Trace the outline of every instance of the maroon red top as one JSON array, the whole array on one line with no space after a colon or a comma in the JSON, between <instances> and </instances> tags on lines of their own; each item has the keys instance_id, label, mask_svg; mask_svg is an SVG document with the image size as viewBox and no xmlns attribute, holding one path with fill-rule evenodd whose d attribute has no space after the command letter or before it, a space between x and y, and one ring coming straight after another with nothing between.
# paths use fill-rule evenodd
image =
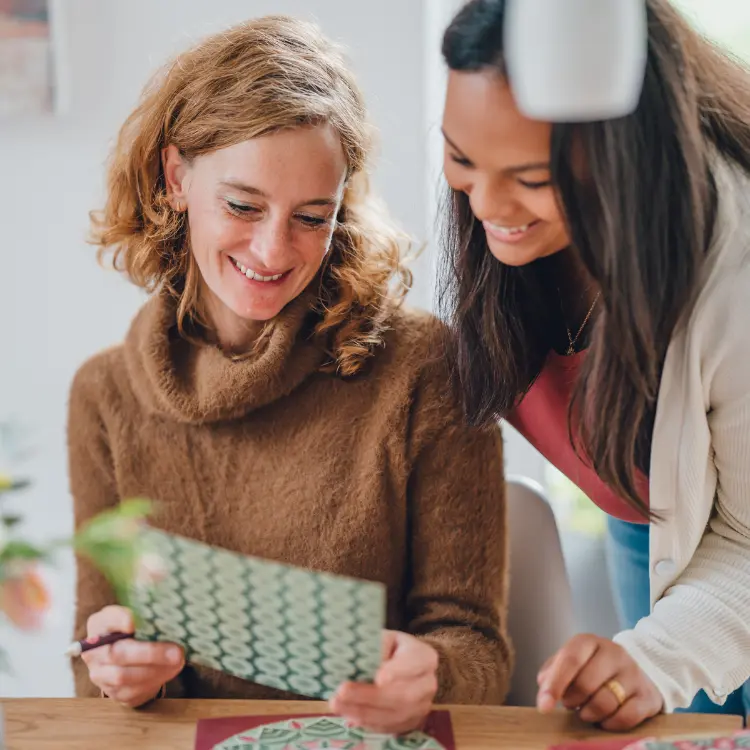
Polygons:
<instances>
[{"instance_id":1,"label":"maroon red top","mask_svg":"<svg viewBox=\"0 0 750 750\"><path fill-rule=\"evenodd\" d=\"M552 464L575 484L598 506L608 514L627 521L643 523L644 519L612 491L587 464L580 459L571 445L568 430L568 409L578 371L585 356L585 351L563 356L553 351L549 354L541 373L523 400L507 420L515 428ZM639 494L647 502L649 494L647 477L639 475Z\"/></svg>"}]
</instances>

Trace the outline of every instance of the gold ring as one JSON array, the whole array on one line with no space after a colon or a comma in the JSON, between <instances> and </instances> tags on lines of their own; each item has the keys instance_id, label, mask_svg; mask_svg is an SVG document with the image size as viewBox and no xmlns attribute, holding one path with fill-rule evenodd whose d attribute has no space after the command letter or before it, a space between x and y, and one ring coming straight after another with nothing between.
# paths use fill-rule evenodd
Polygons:
<instances>
[{"instance_id":1,"label":"gold ring","mask_svg":"<svg viewBox=\"0 0 750 750\"><path fill-rule=\"evenodd\" d=\"M618 706L621 706L626 702L627 696L625 689L619 681L615 679L610 679L604 686L612 693L618 702Z\"/></svg>"}]
</instances>

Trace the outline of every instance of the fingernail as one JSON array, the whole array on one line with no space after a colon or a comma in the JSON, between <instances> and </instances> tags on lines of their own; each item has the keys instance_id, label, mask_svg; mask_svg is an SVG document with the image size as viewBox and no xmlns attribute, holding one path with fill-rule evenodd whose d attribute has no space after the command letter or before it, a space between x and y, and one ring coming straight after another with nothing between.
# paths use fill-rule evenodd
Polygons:
<instances>
[{"instance_id":1,"label":"fingernail","mask_svg":"<svg viewBox=\"0 0 750 750\"><path fill-rule=\"evenodd\" d=\"M549 691L543 691L539 693L537 700L537 707L539 711L544 712L552 711L555 707L555 701L553 697Z\"/></svg>"},{"instance_id":2,"label":"fingernail","mask_svg":"<svg viewBox=\"0 0 750 750\"><path fill-rule=\"evenodd\" d=\"M181 655L179 649L175 648L170 648L167 652L167 657L170 662L176 664L181 660Z\"/></svg>"}]
</instances>

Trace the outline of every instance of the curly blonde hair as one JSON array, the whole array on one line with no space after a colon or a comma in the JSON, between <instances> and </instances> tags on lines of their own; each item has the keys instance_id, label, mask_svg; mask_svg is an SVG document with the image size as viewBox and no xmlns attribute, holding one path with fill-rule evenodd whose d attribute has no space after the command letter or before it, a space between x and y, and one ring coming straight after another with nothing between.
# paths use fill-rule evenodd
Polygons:
<instances>
[{"instance_id":1,"label":"curly blonde hair","mask_svg":"<svg viewBox=\"0 0 750 750\"><path fill-rule=\"evenodd\" d=\"M190 250L186 217L171 207L161 160L162 149L171 143L188 159L283 129L328 122L338 133L348 164L348 178L328 257L321 275L319 301L320 319L314 332L325 341L331 357L325 368L347 375L355 374L382 341L392 303L402 300L412 281L401 257L408 238L391 224L368 186L368 157L372 149L372 137L363 99L338 47L325 38L316 25L283 16L270 16L243 23L211 37L182 54L153 77L136 108L121 128L108 168L105 209L91 213L93 245L97 245L100 262L111 252L111 265L146 290L166 289L177 301L179 330L184 334L186 321L203 322L200 299L200 274Z\"/></svg>"}]
</instances>

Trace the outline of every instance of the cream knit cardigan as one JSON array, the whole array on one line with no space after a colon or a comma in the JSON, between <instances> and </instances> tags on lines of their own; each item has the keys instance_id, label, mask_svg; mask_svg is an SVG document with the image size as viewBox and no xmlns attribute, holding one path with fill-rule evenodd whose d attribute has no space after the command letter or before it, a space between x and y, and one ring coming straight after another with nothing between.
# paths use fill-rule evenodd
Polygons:
<instances>
[{"instance_id":1,"label":"cream knit cardigan","mask_svg":"<svg viewBox=\"0 0 750 750\"><path fill-rule=\"evenodd\" d=\"M750 677L750 178L721 160L714 165L719 197L717 224L700 297L670 342L662 374L653 438L650 471L650 500L652 509L666 520L651 525L650 566L651 614L640 621L635 628L618 634L614 639L630 653L663 694L666 712L688 705L701 688L718 704Z\"/></svg>"}]
</instances>

